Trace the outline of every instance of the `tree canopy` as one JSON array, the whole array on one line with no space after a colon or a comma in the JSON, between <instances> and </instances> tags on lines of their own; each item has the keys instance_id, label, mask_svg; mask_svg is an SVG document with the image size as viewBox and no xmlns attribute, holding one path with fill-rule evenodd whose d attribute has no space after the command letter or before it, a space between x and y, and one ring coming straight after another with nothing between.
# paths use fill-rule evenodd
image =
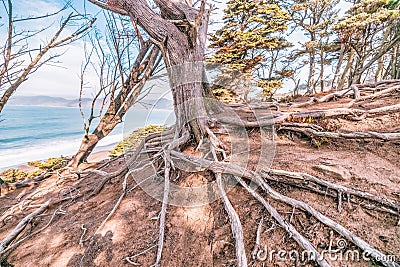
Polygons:
<instances>
[{"instance_id":1,"label":"tree canopy","mask_svg":"<svg viewBox=\"0 0 400 267\"><path fill-rule=\"evenodd\" d=\"M226 66L225 72L236 71L250 79L255 81L258 86L262 88L265 94L269 93L274 87L281 88L280 77L271 73L268 75L263 75L261 69L267 67L273 70L276 66L276 62L271 61L267 62L270 58L271 52L280 50L291 45L283 35L287 29L287 23L290 17L288 13L284 11L276 4L263 0L254 1L246 0L230 0L226 9L225 8L224 26L214 34L211 35L211 43L210 47L216 49L216 53L209 61ZM227 84L231 86L235 86L231 83ZM243 93L247 95L248 91Z\"/></svg>"}]
</instances>

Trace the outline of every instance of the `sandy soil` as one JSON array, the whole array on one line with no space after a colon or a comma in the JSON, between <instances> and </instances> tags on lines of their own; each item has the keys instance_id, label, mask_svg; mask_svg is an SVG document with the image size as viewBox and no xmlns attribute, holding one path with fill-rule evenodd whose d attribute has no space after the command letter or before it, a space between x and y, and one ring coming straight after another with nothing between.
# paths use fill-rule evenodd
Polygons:
<instances>
[{"instance_id":1,"label":"sandy soil","mask_svg":"<svg viewBox=\"0 0 400 267\"><path fill-rule=\"evenodd\" d=\"M26 215L36 208L35 204L42 203L50 196L82 195L74 200L65 202L61 207L52 207L43 215L32 221L25 231L26 235L46 225L55 213L52 223L40 233L30 237L9 255L8 262L16 266L135 266L151 266L155 260L158 231L158 214L162 205L139 188L128 192L113 217L94 235L95 231L113 208L122 192L122 177L112 179L97 196L89 198L90 189L97 186L102 177L92 174L79 180L75 178L60 180L56 177L45 180L37 187L11 191L0 197L0 214L30 197L33 201L22 210L0 222L0 240ZM302 136L282 134L276 137L276 149L272 167L277 169L306 172L333 182L379 195L400 202L400 142L343 140L337 141L333 140L317 148ZM207 205L195 208L169 207L166 225L166 233L162 266L230 266L236 266L234 245L229 222L221 201L217 200ZM271 184L275 189L288 196L304 201L327 216L335 220L386 254L395 255L400 262L400 226L396 226L399 220L397 216L362 208L358 205L343 202L343 212L338 212L336 199L287 185ZM261 204L242 188L237 186L228 194L243 223L246 251L250 266L313 266L312 262L281 261L277 255L278 250L303 252L294 240L266 214ZM321 251L328 248L331 241L333 249L339 249L339 253L358 251L352 243L347 240L347 247L340 250L338 243L342 238L308 214L272 200L265 196L273 206ZM342 119L334 120L344 131L370 130L385 131L400 129L400 121L398 113L358 122L351 122ZM351 178L343 180L318 172L313 166L326 163L339 165L351 172ZM251 255L255 242L257 225L264 216L260 245L269 252L266 258L252 259ZM332 266L376 266L370 261L344 260L328 260ZM258 162L259 134L253 131L249 135L253 150L250 167ZM124 164L124 158L119 158L104 166L102 170L110 172L119 168ZM330 108L344 104L335 102L312 108ZM176 182L186 184L193 176L187 175ZM207 173L198 176L196 181L207 182ZM132 176L128 181L128 189L135 185ZM125 258L143 253L130 259L130 264ZM82 239L87 241L80 245Z\"/></svg>"},{"instance_id":2,"label":"sandy soil","mask_svg":"<svg viewBox=\"0 0 400 267\"><path fill-rule=\"evenodd\" d=\"M91 153L88 158L88 162L99 162L105 160L110 159L109 156L110 150L103 150L105 151L100 151Z\"/></svg>"}]
</instances>

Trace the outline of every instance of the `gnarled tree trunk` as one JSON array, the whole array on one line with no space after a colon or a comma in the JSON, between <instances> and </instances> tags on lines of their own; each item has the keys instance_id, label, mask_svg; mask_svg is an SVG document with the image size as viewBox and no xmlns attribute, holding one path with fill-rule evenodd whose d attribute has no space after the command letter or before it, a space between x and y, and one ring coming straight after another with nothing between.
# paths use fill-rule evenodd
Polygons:
<instances>
[{"instance_id":1,"label":"gnarled tree trunk","mask_svg":"<svg viewBox=\"0 0 400 267\"><path fill-rule=\"evenodd\" d=\"M154 0L155 3L161 11L160 15L154 12L145 0L115 0L114 3L130 16L132 20L137 22L138 25L148 33L154 43L158 45L162 52L165 65L167 66L173 95L177 126L181 131L188 130L198 142L206 133L205 129L207 121L205 120L206 112L202 97L206 95L207 88L202 81L204 70L202 66L206 44L207 30L210 11L205 8L205 1L202 1L200 10L194 8L188 5L186 1L182 0L176 0L172 1L164 0Z\"/></svg>"}]
</instances>

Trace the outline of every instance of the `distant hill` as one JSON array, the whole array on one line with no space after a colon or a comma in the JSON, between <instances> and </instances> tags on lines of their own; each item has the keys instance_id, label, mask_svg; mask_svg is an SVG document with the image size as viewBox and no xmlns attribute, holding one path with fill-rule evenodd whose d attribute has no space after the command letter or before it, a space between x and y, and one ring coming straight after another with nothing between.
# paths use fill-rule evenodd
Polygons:
<instances>
[{"instance_id":1,"label":"distant hill","mask_svg":"<svg viewBox=\"0 0 400 267\"><path fill-rule=\"evenodd\" d=\"M60 97L40 96L16 96L9 99L8 105L19 106L17 105L32 106L42 106L63 107L78 107L79 99L68 99ZM148 106L155 105L155 108L162 109L172 109L172 101L164 98L157 100L147 100L143 101L143 105ZM82 106L86 108L91 107L92 99L88 98L82 98ZM137 103L134 107L140 107Z\"/></svg>"},{"instance_id":2,"label":"distant hill","mask_svg":"<svg viewBox=\"0 0 400 267\"><path fill-rule=\"evenodd\" d=\"M39 96L16 96L9 99L8 105L15 105L38 106L46 106L67 107L78 107L78 99L72 99L74 100L66 99L61 97ZM82 101L84 107L89 107L91 103L91 99L87 98L83 98Z\"/></svg>"}]
</instances>

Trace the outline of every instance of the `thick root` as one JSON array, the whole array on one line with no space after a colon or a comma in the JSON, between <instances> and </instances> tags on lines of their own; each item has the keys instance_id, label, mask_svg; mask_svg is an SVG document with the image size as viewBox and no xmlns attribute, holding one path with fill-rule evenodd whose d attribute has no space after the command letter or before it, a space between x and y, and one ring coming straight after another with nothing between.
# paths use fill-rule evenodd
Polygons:
<instances>
[{"instance_id":1,"label":"thick root","mask_svg":"<svg viewBox=\"0 0 400 267\"><path fill-rule=\"evenodd\" d=\"M222 182L222 177L221 173L216 173L216 179L220 195L224 204L225 209L230 219L233 236L235 240L236 258L237 256L238 267L248 267L244 243L243 229L238 215L234 209L227 196Z\"/></svg>"},{"instance_id":2,"label":"thick root","mask_svg":"<svg viewBox=\"0 0 400 267\"><path fill-rule=\"evenodd\" d=\"M391 200L362 191L350 188L337 184L331 182L305 173L293 172L286 171L282 170L277 170L271 169L266 171L270 175L284 176L289 177L293 179L308 182L312 182L325 187L329 189L335 190L344 194L355 196L363 199L370 200L374 202L390 208L398 212L400 209L400 205ZM264 177L268 177L266 174Z\"/></svg>"},{"instance_id":3,"label":"thick root","mask_svg":"<svg viewBox=\"0 0 400 267\"><path fill-rule=\"evenodd\" d=\"M317 131L309 127L280 127L279 130L281 131L283 130L303 133L304 134L310 137L325 137L331 139L378 139L386 141L395 141L400 140L400 132L390 133L368 132L360 132L344 133Z\"/></svg>"},{"instance_id":4,"label":"thick root","mask_svg":"<svg viewBox=\"0 0 400 267\"><path fill-rule=\"evenodd\" d=\"M165 225L167 210L169 194L170 183L169 178L170 180L170 174L171 166L169 161L165 159L165 165L164 186L164 190L162 206L161 211L159 217L160 223L159 228L158 247L157 252L156 261L153 266L155 267L159 267L161 263L163 247L164 243L165 231Z\"/></svg>"},{"instance_id":5,"label":"thick root","mask_svg":"<svg viewBox=\"0 0 400 267\"><path fill-rule=\"evenodd\" d=\"M234 164L219 162L214 162L198 158L173 151L172 155L177 158L186 160L187 162L191 162L194 166L206 168L214 172L229 174L239 177L243 177L248 179L260 186L262 190L266 192L269 196L278 201L304 211L310 214L319 220L323 224L329 227L360 248L361 250L366 252L376 260L380 262L385 266L390 267L400 267L398 263L394 262L389 259L382 253L340 224L327 217L304 202L282 195L271 188L259 174L248 170ZM247 190L251 193L250 188L246 187ZM261 198L256 198L262 201Z\"/></svg>"},{"instance_id":6,"label":"thick root","mask_svg":"<svg viewBox=\"0 0 400 267\"><path fill-rule=\"evenodd\" d=\"M37 209L33 212L28 215L22 220L18 223L18 224L0 243L0 262L1 262L6 259L7 253L10 249L8 246L19 236L29 222L38 215L42 213L49 207L52 202L52 199L49 199L48 201L43 204Z\"/></svg>"},{"instance_id":7,"label":"thick root","mask_svg":"<svg viewBox=\"0 0 400 267\"><path fill-rule=\"evenodd\" d=\"M265 208L271 215L279 224L284 229L290 234L293 238L303 249L312 253L315 257L318 264L322 267L331 267L326 261L315 248L308 239L303 236L295 229L293 225L286 221L266 200L253 189L245 183L243 179L238 176L235 176L239 183L253 195Z\"/></svg>"}]
</instances>

